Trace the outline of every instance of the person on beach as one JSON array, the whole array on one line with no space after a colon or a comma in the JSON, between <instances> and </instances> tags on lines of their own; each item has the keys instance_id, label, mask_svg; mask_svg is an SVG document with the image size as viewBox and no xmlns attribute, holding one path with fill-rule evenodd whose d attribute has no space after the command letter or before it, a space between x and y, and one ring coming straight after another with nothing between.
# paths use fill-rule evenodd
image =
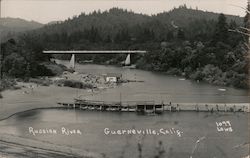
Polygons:
<instances>
[{"instance_id":1,"label":"person on beach","mask_svg":"<svg viewBox=\"0 0 250 158\"><path fill-rule=\"evenodd\" d=\"M156 147L156 154L155 158L163 158L164 156L165 151L164 148L162 141L159 141L158 143L158 147Z\"/></svg>"},{"instance_id":2,"label":"person on beach","mask_svg":"<svg viewBox=\"0 0 250 158\"><path fill-rule=\"evenodd\" d=\"M142 144L140 140L138 143L138 146L139 158L142 158Z\"/></svg>"}]
</instances>

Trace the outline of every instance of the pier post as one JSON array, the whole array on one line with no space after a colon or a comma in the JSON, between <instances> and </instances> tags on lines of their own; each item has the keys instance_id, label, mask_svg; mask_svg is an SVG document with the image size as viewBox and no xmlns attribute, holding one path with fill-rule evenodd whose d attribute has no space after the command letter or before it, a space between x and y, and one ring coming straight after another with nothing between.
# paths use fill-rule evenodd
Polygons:
<instances>
[{"instance_id":1,"label":"pier post","mask_svg":"<svg viewBox=\"0 0 250 158\"><path fill-rule=\"evenodd\" d=\"M227 105L225 103L224 107L224 111L227 112Z\"/></svg>"}]
</instances>

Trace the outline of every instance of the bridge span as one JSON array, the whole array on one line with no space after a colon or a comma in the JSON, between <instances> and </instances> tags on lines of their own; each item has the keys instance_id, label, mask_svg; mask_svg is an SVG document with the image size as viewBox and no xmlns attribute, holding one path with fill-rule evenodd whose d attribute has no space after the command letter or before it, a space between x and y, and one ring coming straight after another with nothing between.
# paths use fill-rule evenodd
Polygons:
<instances>
[{"instance_id":1,"label":"bridge span","mask_svg":"<svg viewBox=\"0 0 250 158\"><path fill-rule=\"evenodd\" d=\"M131 64L130 59L130 54L144 54L148 52L144 50L70 50L66 51L66 50L61 51L57 50L46 50L48 51L43 51L44 54L72 54L72 56L70 62L70 68L75 68L75 54L128 54L124 63L125 65L129 65Z\"/></svg>"},{"instance_id":2,"label":"bridge span","mask_svg":"<svg viewBox=\"0 0 250 158\"><path fill-rule=\"evenodd\" d=\"M54 50L50 50L48 51L43 51L43 53L48 54L144 54L148 52L144 50L79 50L63 51Z\"/></svg>"}]
</instances>

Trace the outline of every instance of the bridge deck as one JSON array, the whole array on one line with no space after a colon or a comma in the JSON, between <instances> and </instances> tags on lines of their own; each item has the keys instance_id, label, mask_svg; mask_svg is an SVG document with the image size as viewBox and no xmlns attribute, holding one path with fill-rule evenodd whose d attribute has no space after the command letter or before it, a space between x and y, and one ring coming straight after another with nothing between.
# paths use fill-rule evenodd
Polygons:
<instances>
[{"instance_id":1,"label":"bridge deck","mask_svg":"<svg viewBox=\"0 0 250 158\"><path fill-rule=\"evenodd\" d=\"M48 54L143 54L147 53L147 51L141 50L78 50L64 51L51 50L47 51L43 51L43 53Z\"/></svg>"}]
</instances>

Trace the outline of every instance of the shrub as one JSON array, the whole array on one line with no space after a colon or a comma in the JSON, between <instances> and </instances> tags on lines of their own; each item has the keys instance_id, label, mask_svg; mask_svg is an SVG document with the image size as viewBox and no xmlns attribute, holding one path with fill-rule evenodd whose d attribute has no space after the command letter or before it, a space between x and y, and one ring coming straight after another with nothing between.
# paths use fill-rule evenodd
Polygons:
<instances>
[{"instance_id":1,"label":"shrub","mask_svg":"<svg viewBox=\"0 0 250 158\"><path fill-rule=\"evenodd\" d=\"M196 80L202 81L204 76L203 75L201 71L199 70L197 70L197 71L191 74L190 77L191 79Z\"/></svg>"},{"instance_id":2,"label":"shrub","mask_svg":"<svg viewBox=\"0 0 250 158\"><path fill-rule=\"evenodd\" d=\"M16 85L16 81L13 79L3 79L1 80L0 81L0 91L2 91L6 89L12 88Z\"/></svg>"},{"instance_id":3,"label":"shrub","mask_svg":"<svg viewBox=\"0 0 250 158\"><path fill-rule=\"evenodd\" d=\"M170 68L167 72L167 74L172 75L181 75L182 73L180 69L176 68Z\"/></svg>"},{"instance_id":4,"label":"shrub","mask_svg":"<svg viewBox=\"0 0 250 158\"><path fill-rule=\"evenodd\" d=\"M45 62L41 64L46 67L48 69L54 74L56 75L60 75L65 71L67 70L67 67L63 65L59 64L57 64L50 62Z\"/></svg>"},{"instance_id":5,"label":"shrub","mask_svg":"<svg viewBox=\"0 0 250 158\"><path fill-rule=\"evenodd\" d=\"M81 81L71 80L66 80L62 79L62 80L57 81L57 85L61 86L60 85L67 87L77 88L82 89L92 89L94 86L92 84L80 82Z\"/></svg>"}]
</instances>

